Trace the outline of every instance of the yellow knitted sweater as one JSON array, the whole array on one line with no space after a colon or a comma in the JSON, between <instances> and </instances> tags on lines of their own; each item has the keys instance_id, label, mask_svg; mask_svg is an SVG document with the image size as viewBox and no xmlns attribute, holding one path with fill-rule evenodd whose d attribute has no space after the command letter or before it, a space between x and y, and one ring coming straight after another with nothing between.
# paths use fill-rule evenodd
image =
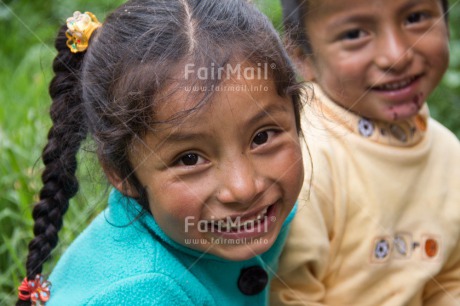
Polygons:
<instances>
[{"instance_id":1,"label":"yellow knitted sweater","mask_svg":"<svg viewBox=\"0 0 460 306\"><path fill-rule=\"evenodd\" d=\"M305 139L313 161L313 168L307 163L305 167L312 170L312 177L306 180L299 202L298 212L293 222L289 238L281 259L278 275L273 281L271 299L273 305L390 306L404 306L427 305L439 306L460 305L460 144L457 138L439 123L429 117L426 106L414 119L394 124L371 121L349 112L332 102L315 86L315 100L307 102L302 121Z\"/></svg>"}]
</instances>

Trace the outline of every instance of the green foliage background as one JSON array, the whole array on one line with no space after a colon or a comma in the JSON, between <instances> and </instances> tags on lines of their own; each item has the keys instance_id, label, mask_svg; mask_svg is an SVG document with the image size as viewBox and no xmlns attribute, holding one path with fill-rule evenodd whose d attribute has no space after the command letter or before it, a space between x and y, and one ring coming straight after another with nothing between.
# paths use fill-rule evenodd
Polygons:
<instances>
[{"instance_id":1,"label":"green foliage background","mask_svg":"<svg viewBox=\"0 0 460 306\"><path fill-rule=\"evenodd\" d=\"M53 45L54 37L60 25L76 10L90 10L102 19L112 9L124 1L118 0L76 0L72 1L56 0L27 1L13 0L0 0L0 170L0 305L12 305L16 298L16 289L25 273L24 265L27 252L27 245L31 238L33 222L31 216L31 211L40 187L40 176L42 169L40 158L41 151L46 142L46 134L51 124L48 115L50 100L47 87L52 76L51 65L55 53ZM79 175L82 185L80 194L72 201L65 219L64 228L60 234L60 242L53 255L51 267L66 247L96 214L104 207L107 194L107 184L103 178L94 155L83 149L79 157L80 163ZM460 0L451 1L451 66L440 86L431 97L429 102L432 115L453 131L460 138ZM257 5L271 18L277 28L281 30L281 10L277 0L256 0Z\"/></svg>"}]
</instances>

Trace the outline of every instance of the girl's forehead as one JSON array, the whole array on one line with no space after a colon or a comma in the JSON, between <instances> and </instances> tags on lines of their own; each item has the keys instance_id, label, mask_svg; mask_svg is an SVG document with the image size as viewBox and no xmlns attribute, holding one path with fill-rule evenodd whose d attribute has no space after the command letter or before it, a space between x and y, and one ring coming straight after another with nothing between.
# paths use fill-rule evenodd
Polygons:
<instances>
[{"instance_id":1,"label":"girl's forehead","mask_svg":"<svg viewBox=\"0 0 460 306\"><path fill-rule=\"evenodd\" d=\"M243 101L244 106L248 109L255 105L262 108L271 103L279 103L280 96L278 95L277 86L272 76L262 72L258 75L257 66L242 65L242 67L251 68L255 70L246 70L246 75L241 75L234 73L228 78L223 78L217 82L182 82L178 85L171 86L168 91L154 106L154 122L161 123L189 125L193 125L197 122L205 121L213 117L229 116L236 111L235 108L241 108L243 105L239 102ZM228 106L222 108L222 103ZM242 113L242 117L248 114Z\"/></svg>"},{"instance_id":2,"label":"girl's forehead","mask_svg":"<svg viewBox=\"0 0 460 306\"><path fill-rule=\"evenodd\" d=\"M422 3L437 3L441 4L442 0L392 0L391 3L387 0L342 0L338 1L334 0L308 0L305 5L308 9L308 13L310 14L314 13L319 10L324 13L333 13L339 11L345 11L351 8L357 8L361 7L381 9L385 9L389 8L389 3L394 7L400 6L402 8L409 6L413 6Z\"/></svg>"},{"instance_id":3,"label":"girl's forehead","mask_svg":"<svg viewBox=\"0 0 460 306\"><path fill-rule=\"evenodd\" d=\"M440 10L442 7L442 0L394 0L390 1L386 0L309 0L305 8L304 22L309 31L315 31L314 26L328 24L334 27L344 21L360 20L364 18L367 20L373 20L393 18L393 16L403 16L415 8L424 9L427 7L439 6Z\"/></svg>"},{"instance_id":4,"label":"girl's forehead","mask_svg":"<svg viewBox=\"0 0 460 306\"><path fill-rule=\"evenodd\" d=\"M245 83L251 83L258 80L264 83L264 88L266 88L266 83L270 83L270 87L276 87L270 69L269 63L260 63L254 64L246 60L239 60L235 59L223 63L215 62L199 63L188 61L179 64L174 68L174 72L170 82L169 82L158 96L154 105L155 120L161 122L167 121L172 118L181 113L186 113L192 110L197 112L212 101L220 99L233 93L238 94L251 94L244 86ZM276 92L276 88L271 88L270 93L272 90Z\"/></svg>"}]
</instances>

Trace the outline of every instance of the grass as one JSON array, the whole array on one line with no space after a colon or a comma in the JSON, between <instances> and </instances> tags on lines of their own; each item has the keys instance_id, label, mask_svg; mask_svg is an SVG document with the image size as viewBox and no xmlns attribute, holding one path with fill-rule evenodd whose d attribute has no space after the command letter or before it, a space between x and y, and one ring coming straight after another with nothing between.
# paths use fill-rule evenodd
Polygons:
<instances>
[{"instance_id":1,"label":"grass","mask_svg":"<svg viewBox=\"0 0 460 306\"><path fill-rule=\"evenodd\" d=\"M0 75L0 84L9 84L8 88L2 88L0 95L2 106L0 113L1 122L0 133L1 140L0 147L1 156L0 169L0 201L2 208L0 215L0 231L1 235L0 254L0 265L2 273L0 279L0 301L8 301L13 285L18 285L18 277L24 273L24 251L31 236L30 229L33 223L30 214L30 209L39 188L39 176L34 175L34 165L40 154L40 147L43 143L44 131L49 125L46 119L46 107L40 104L49 100L44 89L49 79L35 69L39 45L29 49L20 63L16 66L11 62L5 66Z\"/></svg>"},{"instance_id":2,"label":"grass","mask_svg":"<svg viewBox=\"0 0 460 306\"><path fill-rule=\"evenodd\" d=\"M41 185L40 176L43 166L40 159L41 151L46 141L47 132L51 125L48 113L50 102L48 94L48 84L52 76L51 64L55 54L53 43L55 34L60 24L76 9L91 8L102 17L109 9L122 1L99 1L95 4L90 1L44 1L23 3L19 1L0 1L0 32L2 36L0 51L0 82L1 86L0 95L0 201L1 205L0 218L0 305L13 305L16 299L17 288L25 274L25 263L28 243L31 239L33 222L31 212ZM93 217L104 207L107 185L102 178L93 173L101 173L92 154L83 150L79 156L80 166L78 173L81 184L81 191L76 198L72 200L64 221L64 228L60 234L60 243L53 254L53 258L48 265L52 267L66 247L84 228ZM10 32L14 35L2 35ZM51 270L45 266L45 271Z\"/></svg>"},{"instance_id":3,"label":"grass","mask_svg":"<svg viewBox=\"0 0 460 306\"><path fill-rule=\"evenodd\" d=\"M77 9L89 8L99 16L105 16L108 10L122 2L110 0L98 1L83 0L71 1L58 0L26 1L12 0L8 1L0 0L0 31L2 38L0 51L0 133L0 305L12 305L16 299L16 289L25 273L24 265L27 252L27 245L31 238L33 222L31 216L31 211L41 185L40 176L43 166L40 160L41 151L45 143L47 131L51 124L48 114L50 101L47 89L51 76L51 63L55 53L52 44L55 33L60 25L70 13ZM81 192L72 201L64 222L64 228L60 234L60 243L53 255L53 259L45 270L49 271L65 248L97 213L104 207L107 194L107 184L102 176L94 173L101 173L93 154L83 150L79 156L80 165L78 174L81 182ZM460 137L460 45L458 29L460 29L460 5L457 5L451 13L452 26L452 56L451 67L438 90L433 94L430 100L431 113ZM275 0L258 0L257 2L273 21L277 29L281 29L280 4Z\"/></svg>"},{"instance_id":4,"label":"grass","mask_svg":"<svg viewBox=\"0 0 460 306\"><path fill-rule=\"evenodd\" d=\"M11 299L15 294L15 289L20 282L18 278L25 275L24 263L28 243L32 237L32 224L31 211L41 185L40 176L42 165L40 158L41 151L46 139L46 135L51 123L48 117L49 99L47 95L47 88L51 73L47 70L37 70L37 59L41 58L43 63L50 67L50 62L53 55L47 49L44 53L42 46L37 44L28 51L18 66L9 73L0 73L0 84L9 84L8 90L1 90L0 99L9 103L3 103L0 116L2 124L0 130L1 143L0 148L1 155L0 170L0 202L2 206L0 213L0 267L1 271L0 282L0 305L12 305ZM85 198L86 194L95 195L104 194L104 183L98 178L91 179L92 183L87 182L90 175L89 167L93 168L95 163L87 152L82 152L79 158L83 167L80 168L79 177L83 178L82 191L71 203L65 222L66 226L61 235L62 245L67 245L85 226L100 208L95 204L105 202L95 197ZM55 257L58 258L61 250L57 247ZM97 187L98 190L89 191ZM93 184L98 181L102 184Z\"/></svg>"}]
</instances>

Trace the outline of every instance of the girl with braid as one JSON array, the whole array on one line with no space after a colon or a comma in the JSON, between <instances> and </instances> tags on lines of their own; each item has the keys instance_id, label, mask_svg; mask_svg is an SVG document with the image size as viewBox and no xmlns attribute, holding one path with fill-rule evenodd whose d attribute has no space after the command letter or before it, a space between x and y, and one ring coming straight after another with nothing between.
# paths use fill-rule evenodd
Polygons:
<instances>
[{"instance_id":1,"label":"girl with braid","mask_svg":"<svg viewBox=\"0 0 460 306\"><path fill-rule=\"evenodd\" d=\"M56 41L57 54L53 66L55 75L50 85L52 126L43 155L45 167L42 177L44 185L33 212L35 237L29 245L26 278L20 287L18 305L193 305L263 305L267 303L268 289L303 180L302 154L299 142L299 98L301 87L296 82L294 71L275 31L267 18L244 0L148 0L132 0L110 14L101 25L91 13L76 12L59 32ZM97 146L97 156L112 188L107 207L69 247L47 279L42 267L58 242L58 234L70 199L78 192L76 153L88 133Z\"/></svg>"}]
</instances>

